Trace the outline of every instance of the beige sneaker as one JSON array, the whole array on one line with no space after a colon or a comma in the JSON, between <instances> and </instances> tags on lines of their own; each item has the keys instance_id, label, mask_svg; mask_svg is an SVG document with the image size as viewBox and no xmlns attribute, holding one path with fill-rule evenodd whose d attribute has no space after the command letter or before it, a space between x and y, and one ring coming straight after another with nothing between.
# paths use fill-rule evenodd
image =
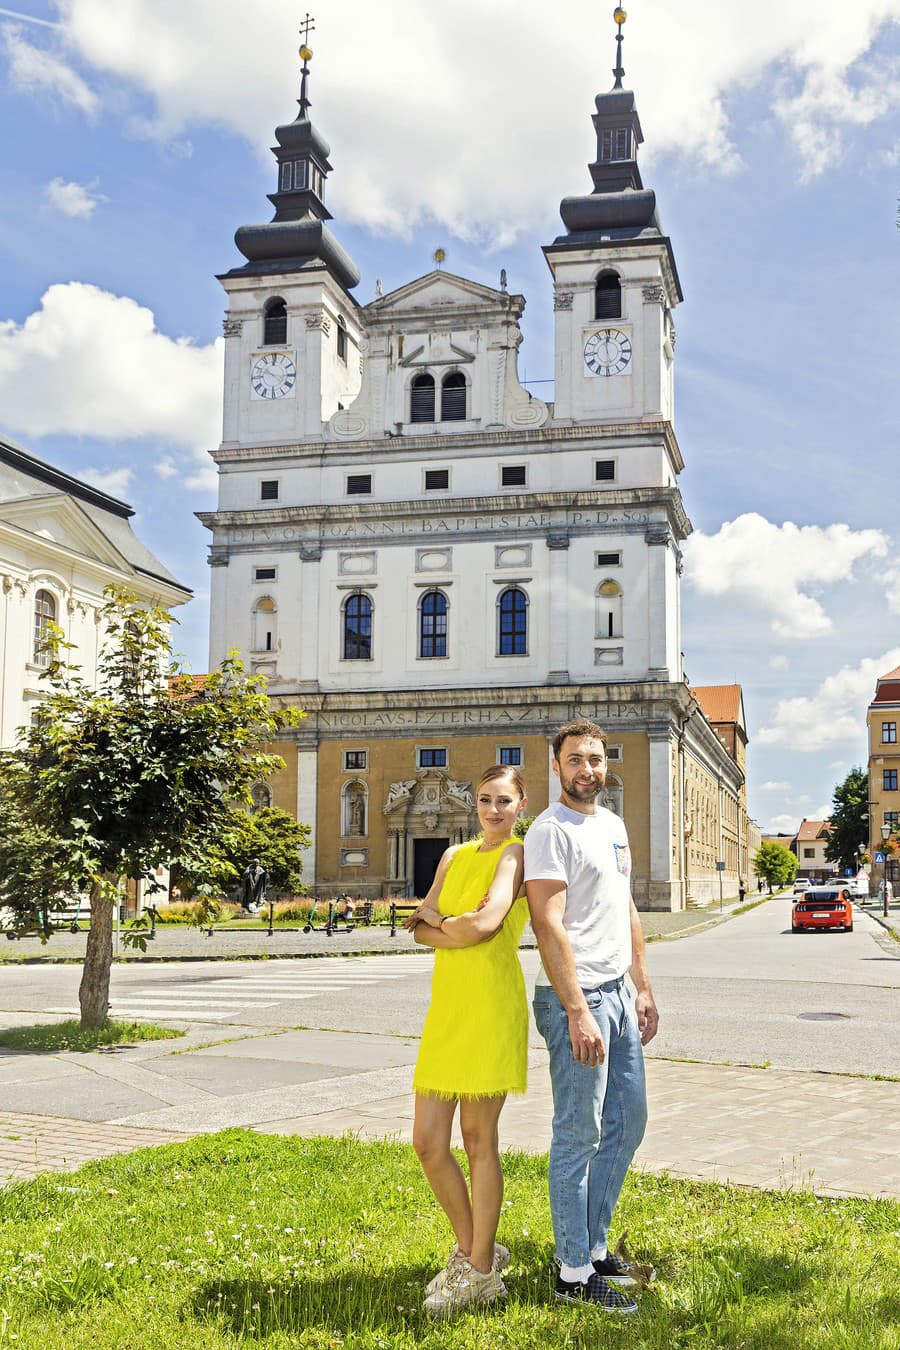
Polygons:
<instances>
[{"instance_id":1,"label":"beige sneaker","mask_svg":"<svg viewBox=\"0 0 900 1350\"><path fill-rule=\"evenodd\" d=\"M443 1272L436 1287L429 1293L424 1302L424 1309L430 1316L449 1317L468 1307L493 1303L498 1299L506 1297L507 1291L497 1270L493 1268L487 1273L478 1272L465 1257L460 1256L452 1267Z\"/></svg>"},{"instance_id":2,"label":"beige sneaker","mask_svg":"<svg viewBox=\"0 0 900 1350\"><path fill-rule=\"evenodd\" d=\"M454 1245L446 1267L435 1275L426 1286L426 1294L432 1293L439 1283L456 1262L464 1259L458 1245ZM511 1259L510 1250L501 1244L495 1243L494 1249L493 1268L496 1272L501 1273L509 1267Z\"/></svg>"}]
</instances>

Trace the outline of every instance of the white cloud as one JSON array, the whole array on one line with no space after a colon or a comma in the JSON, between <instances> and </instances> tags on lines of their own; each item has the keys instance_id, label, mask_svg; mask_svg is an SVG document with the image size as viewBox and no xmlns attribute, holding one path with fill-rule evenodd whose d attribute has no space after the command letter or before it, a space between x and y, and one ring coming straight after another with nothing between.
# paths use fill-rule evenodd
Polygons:
<instances>
[{"instance_id":1,"label":"white cloud","mask_svg":"<svg viewBox=\"0 0 900 1350\"><path fill-rule=\"evenodd\" d=\"M810 638L830 633L833 623L815 596L824 586L839 582L846 583L857 560L868 555L885 556L888 541L879 530L852 531L847 525L799 526L789 521L780 526L755 513L748 513L723 524L715 536L697 532L686 541L686 576L701 595L736 598L770 615L772 631L781 637Z\"/></svg>"},{"instance_id":2,"label":"white cloud","mask_svg":"<svg viewBox=\"0 0 900 1350\"><path fill-rule=\"evenodd\" d=\"M855 666L845 666L825 679L811 695L779 700L770 724L762 728L756 737L757 743L788 746L794 751L818 751L829 745L845 742L858 742L864 737L866 709L872 698L877 678L900 664L900 646L876 658L866 658Z\"/></svg>"},{"instance_id":3,"label":"white cloud","mask_svg":"<svg viewBox=\"0 0 900 1350\"><path fill-rule=\"evenodd\" d=\"M221 425L222 341L200 348L184 338L173 339L156 330L153 313L127 297L120 297L90 285L75 283L51 285L42 298L40 308L21 323L0 320L0 402L6 427L32 437L58 433L104 439L131 439L151 436L202 454L219 444Z\"/></svg>"},{"instance_id":4,"label":"white cloud","mask_svg":"<svg viewBox=\"0 0 900 1350\"><path fill-rule=\"evenodd\" d=\"M584 166L592 156L591 95L611 85L615 33L608 13L574 5L558 6L551 26L540 0L456 0L450 31L445 8L410 0L392 0L388 33L382 7L363 0L332 0L317 21L311 92L316 120L334 145L337 171L329 197L338 217L402 233L430 217L462 236L501 243L521 230L547 226L547 201L590 186ZM808 174L820 170L826 150L847 126L869 125L891 108L884 70L852 68L874 43L881 26L900 17L900 0L856 0L850 25L843 7L802 0L779 6L746 0L645 0L626 25L626 82L637 90L648 151L684 154L704 170L735 171L741 164L729 119L729 100L756 86L778 90L772 117L787 124ZM93 69L129 82L154 100L156 131L173 137L194 121L215 122L247 137L264 152L276 123L291 118L298 82L296 17L289 8L254 0L58 0L68 52Z\"/></svg>"},{"instance_id":5,"label":"white cloud","mask_svg":"<svg viewBox=\"0 0 900 1350\"><path fill-rule=\"evenodd\" d=\"M155 471L160 478L167 480L178 475L178 467L172 457L166 457L153 466Z\"/></svg>"},{"instance_id":6,"label":"white cloud","mask_svg":"<svg viewBox=\"0 0 900 1350\"><path fill-rule=\"evenodd\" d=\"M97 181L84 185L57 177L45 186L44 195L49 205L68 217L84 219L90 219L98 203L109 200L102 194L96 192Z\"/></svg>"},{"instance_id":7,"label":"white cloud","mask_svg":"<svg viewBox=\"0 0 900 1350\"><path fill-rule=\"evenodd\" d=\"M762 832L769 835L780 834L793 835L797 831L800 822L797 817L785 814L771 817L769 827Z\"/></svg>"},{"instance_id":8,"label":"white cloud","mask_svg":"<svg viewBox=\"0 0 900 1350\"><path fill-rule=\"evenodd\" d=\"M778 671L786 670L790 668L790 663L789 659L786 655L780 654L769 658L768 665L770 669Z\"/></svg>"},{"instance_id":9,"label":"white cloud","mask_svg":"<svg viewBox=\"0 0 900 1350\"><path fill-rule=\"evenodd\" d=\"M884 588L888 607L893 613L900 614L900 565L894 565L883 572L881 578Z\"/></svg>"},{"instance_id":10,"label":"white cloud","mask_svg":"<svg viewBox=\"0 0 900 1350\"><path fill-rule=\"evenodd\" d=\"M896 64L876 61L870 64L860 79L853 83L840 71L822 67L811 70L801 90L776 102L775 110L786 126L801 159L803 181L810 181L841 160L845 149L844 132L849 128L868 125L890 114L900 105L900 70Z\"/></svg>"},{"instance_id":11,"label":"white cloud","mask_svg":"<svg viewBox=\"0 0 900 1350\"><path fill-rule=\"evenodd\" d=\"M217 491L218 485L218 476L215 468L210 467L198 470L184 479L184 486L188 489L207 493Z\"/></svg>"},{"instance_id":12,"label":"white cloud","mask_svg":"<svg viewBox=\"0 0 900 1350\"><path fill-rule=\"evenodd\" d=\"M773 791L784 791L790 789L791 784L786 781L773 781L769 780L761 784L760 790Z\"/></svg>"},{"instance_id":13,"label":"white cloud","mask_svg":"<svg viewBox=\"0 0 900 1350\"><path fill-rule=\"evenodd\" d=\"M4 41L9 60L11 83L21 90L73 106L89 116L94 116L100 107L98 97L79 74L60 57L47 50L35 47L25 39L17 26L5 25L3 32Z\"/></svg>"},{"instance_id":14,"label":"white cloud","mask_svg":"<svg viewBox=\"0 0 900 1350\"><path fill-rule=\"evenodd\" d=\"M103 491L115 497L122 497L129 489L133 476L133 470L127 467L113 468L97 468L89 467L79 472L80 476Z\"/></svg>"}]
</instances>

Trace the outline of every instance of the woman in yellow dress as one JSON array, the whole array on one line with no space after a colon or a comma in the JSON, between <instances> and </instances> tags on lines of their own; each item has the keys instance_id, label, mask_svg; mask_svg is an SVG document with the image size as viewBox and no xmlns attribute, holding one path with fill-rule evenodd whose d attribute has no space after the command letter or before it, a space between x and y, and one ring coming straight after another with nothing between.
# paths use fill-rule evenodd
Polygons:
<instances>
[{"instance_id":1,"label":"woman in yellow dress","mask_svg":"<svg viewBox=\"0 0 900 1350\"><path fill-rule=\"evenodd\" d=\"M432 888L407 923L417 942L436 948L431 997L413 1080L416 1096L413 1143L428 1180L456 1235L456 1244L446 1267L427 1285L425 1311L445 1317L470 1304L489 1303L507 1295L500 1273L509 1263L509 1251L495 1243L503 1194L503 1177L499 1154L498 1120L507 1094L526 1091L528 1018L524 981L517 950L528 912L522 889L523 847L512 835L517 816L526 805L525 784L516 768L494 765L479 779L476 808L483 833L478 839L448 849L440 860ZM452 1124L457 1104L470 1175L470 1186L450 1148Z\"/></svg>"}]
</instances>

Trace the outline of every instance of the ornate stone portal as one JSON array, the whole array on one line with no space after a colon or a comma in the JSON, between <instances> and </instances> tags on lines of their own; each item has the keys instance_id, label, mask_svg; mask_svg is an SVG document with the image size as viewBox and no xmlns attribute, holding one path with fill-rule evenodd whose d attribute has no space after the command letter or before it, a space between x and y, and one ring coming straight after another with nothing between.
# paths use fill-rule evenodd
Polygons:
<instances>
[{"instance_id":1,"label":"ornate stone portal","mask_svg":"<svg viewBox=\"0 0 900 1350\"><path fill-rule=\"evenodd\" d=\"M451 779L441 770L428 769L420 771L416 778L390 783L383 811L388 821L388 887L393 895L408 896L414 893L417 859L417 843L420 851L424 840L433 844L435 853L469 838L477 831L477 817L471 783Z\"/></svg>"}]
</instances>

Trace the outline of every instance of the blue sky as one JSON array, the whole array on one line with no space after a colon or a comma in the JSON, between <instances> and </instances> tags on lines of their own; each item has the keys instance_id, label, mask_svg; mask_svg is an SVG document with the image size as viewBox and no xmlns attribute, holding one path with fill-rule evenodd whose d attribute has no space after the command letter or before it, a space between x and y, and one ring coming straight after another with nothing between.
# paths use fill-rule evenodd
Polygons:
<instances>
[{"instance_id":1,"label":"blue sky","mask_svg":"<svg viewBox=\"0 0 900 1350\"><path fill-rule=\"evenodd\" d=\"M677 312L677 432L687 466L680 484L695 531L686 553L683 640L691 682L743 684L751 739L750 810L765 827L786 829L827 806L835 782L865 755L864 714L877 673L900 663L900 569L897 500L897 206L900 172L900 0L858 0L851 11L815 0L633 0L625 32L626 82L636 90L646 140L641 163L674 246L686 300ZM255 0L25 0L0 8L1 251L0 414L3 430L35 452L133 502L141 537L196 594L178 637L196 670L205 667L207 611L206 533L192 516L215 502L207 450L217 443L220 395L221 272L239 261L231 238L237 225L270 218L272 128L295 115L298 13ZM540 248L559 232L559 197L588 190L593 94L610 86L614 52L612 14L573 0L547 31L546 7L531 0L453 0L453 41L446 40L447 8L394 0L388 12L356 0L323 0L313 41L313 116L332 144L332 228L361 268L360 301L426 272L439 244L451 270L496 285L501 266L527 299L521 367L530 381L552 375L550 282Z\"/></svg>"}]
</instances>

